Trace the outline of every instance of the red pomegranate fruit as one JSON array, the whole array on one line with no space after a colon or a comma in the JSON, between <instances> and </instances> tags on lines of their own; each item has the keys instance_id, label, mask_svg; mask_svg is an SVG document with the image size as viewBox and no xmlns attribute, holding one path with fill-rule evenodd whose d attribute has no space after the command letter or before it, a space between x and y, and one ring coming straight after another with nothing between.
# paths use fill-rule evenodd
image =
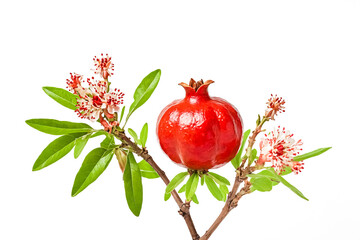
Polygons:
<instances>
[{"instance_id":1,"label":"red pomegranate fruit","mask_svg":"<svg viewBox=\"0 0 360 240\"><path fill-rule=\"evenodd\" d=\"M189 169L196 170L206 170L222 166L232 160L237 153L241 143L243 128L242 118L236 108L225 100L217 97L210 97L208 93L208 86L215 81L209 80L203 82L203 80L196 82L191 78L189 85L184 83L178 84L185 88L186 94L185 99L176 100L163 109L158 118L157 125L157 133L161 148L169 157L174 162Z\"/></svg>"}]
</instances>

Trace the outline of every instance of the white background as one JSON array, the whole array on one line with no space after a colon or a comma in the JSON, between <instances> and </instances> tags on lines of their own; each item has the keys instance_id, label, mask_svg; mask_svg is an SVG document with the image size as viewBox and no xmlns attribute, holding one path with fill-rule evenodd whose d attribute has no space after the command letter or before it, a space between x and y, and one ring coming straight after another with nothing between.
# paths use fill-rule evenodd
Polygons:
<instances>
[{"instance_id":1,"label":"white background","mask_svg":"<svg viewBox=\"0 0 360 240\"><path fill-rule=\"evenodd\" d=\"M44 170L32 172L32 165L42 150L55 136L47 135L30 128L24 121L31 118L50 118L72 121L80 121L73 112L59 105L43 93L41 86L65 87L65 81L71 71L89 76L93 56L104 52L112 55L115 65L115 74L112 79L113 85L126 93L125 101L127 106L131 104L133 91L144 76L157 68L163 69L160 84L149 101L134 114L128 126L139 131L144 121L149 123L149 151L170 177L183 170L172 164L159 147L155 133L156 119L162 108L173 100L184 96L184 92L178 83L192 78L216 81L209 89L211 95L225 98L238 108L244 120L245 129L253 128L258 113L263 114L265 103L271 93L276 93L286 98L286 112L266 126L271 129L279 124L295 133L295 138L303 139L305 151L330 146L334 148L321 156L307 160L302 174L286 178L309 198L309 202L303 200L284 187L279 185L269 193L254 193L243 198L238 208L233 211L213 235L212 239L360 239L359 201L358 146L359 126L360 2L356 0L250 1L133 1L1 1L0 9L1 35L1 123L2 131L0 189L0 239L8 240L21 239L191 239L174 201L163 202L164 184L159 180L144 180L144 205L139 219L133 216L126 206L121 172L115 159L99 179L74 199L70 195L73 181L85 154L75 160L71 154ZM192 215L199 232L204 233L220 211L223 203L215 201L203 186L198 191L199 205L192 206ZM231 163L217 171L232 180L234 175ZM88 152L98 145L101 139L93 139L84 152Z\"/></svg>"}]
</instances>

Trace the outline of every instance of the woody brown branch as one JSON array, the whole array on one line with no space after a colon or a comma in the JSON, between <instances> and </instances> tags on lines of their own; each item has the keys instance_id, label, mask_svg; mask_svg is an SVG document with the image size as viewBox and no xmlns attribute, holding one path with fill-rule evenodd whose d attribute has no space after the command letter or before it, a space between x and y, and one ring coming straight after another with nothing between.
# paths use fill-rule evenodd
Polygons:
<instances>
[{"instance_id":1,"label":"woody brown branch","mask_svg":"<svg viewBox=\"0 0 360 240\"><path fill-rule=\"evenodd\" d=\"M114 136L117 138L131 150L131 151L139 156L149 163L158 174L165 184L168 185L170 181L163 170L157 165L151 156L145 148L141 148L127 137L124 132L117 129L113 131ZM184 203L176 191L174 189L171 193L179 208L179 213L184 219L190 232L191 236L193 240L199 240L200 237L197 232L191 217L190 212L190 202Z\"/></svg>"},{"instance_id":2,"label":"woody brown branch","mask_svg":"<svg viewBox=\"0 0 360 240\"><path fill-rule=\"evenodd\" d=\"M239 168L237 169L236 174L237 172L231 192L229 192L227 199L223 208L219 215L214 222L206 232L199 240L206 240L210 238L210 237L220 224L230 212L233 209L238 206L238 201L246 194L250 193L250 188L251 184L247 180L247 175L251 173L257 169L249 165L245 168L244 168L246 161L250 156L252 148L256 140L257 135L262 131L262 127L265 122L269 119L271 112L269 112L263 117L262 121L258 124L250 137L249 136L248 145L246 149L246 153ZM237 192L242 182L246 182L244 186L239 192Z\"/></svg>"}]
</instances>

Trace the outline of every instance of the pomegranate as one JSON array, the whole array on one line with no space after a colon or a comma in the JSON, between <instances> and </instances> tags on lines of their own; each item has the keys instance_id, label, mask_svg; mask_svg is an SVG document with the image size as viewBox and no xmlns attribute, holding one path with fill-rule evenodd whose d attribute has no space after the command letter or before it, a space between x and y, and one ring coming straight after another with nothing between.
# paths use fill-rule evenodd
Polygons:
<instances>
[{"instance_id":1,"label":"pomegranate","mask_svg":"<svg viewBox=\"0 0 360 240\"><path fill-rule=\"evenodd\" d=\"M243 130L242 118L236 108L225 100L217 97L210 97L208 93L208 86L215 81L209 80L203 82L203 80L195 82L192 78L189 84L183 83L179 83L186 91L185 99L176 100L163 109L158 118L157 125L157 133L161 148L169 157L174 162L189 169L196 170L206 170L222 166L230 161L235 157L240 146Z\"/></svg>"}]
</instances>

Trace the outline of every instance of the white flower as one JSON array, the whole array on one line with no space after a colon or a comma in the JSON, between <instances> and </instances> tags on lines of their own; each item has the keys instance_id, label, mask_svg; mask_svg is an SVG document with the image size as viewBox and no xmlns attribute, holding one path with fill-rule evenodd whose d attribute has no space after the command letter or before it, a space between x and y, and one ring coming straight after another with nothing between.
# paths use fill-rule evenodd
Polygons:
<instances>
[{"instance_id":1,"label":"white flower","mask_svg":"<svg viewBox=\"0 0 360 240\"><path fill-rule=\"evenodd\" d=\"M290 134L289 131L285 131L285 128L281 129L279 125L279 127L273 131L269 135L265 135L265 138L262 138L260 144L260 156L256 164L263 165L267 162L271 162L274 169L279 174L284 171L286 166L291 167L293 172L297 174L299 172L303 169L303 162L299 162L293 161L294 156L298 155L301 150L302 142L301 140L296 141L292 138L294 134Z\"/></svg>"}]
</instances>

